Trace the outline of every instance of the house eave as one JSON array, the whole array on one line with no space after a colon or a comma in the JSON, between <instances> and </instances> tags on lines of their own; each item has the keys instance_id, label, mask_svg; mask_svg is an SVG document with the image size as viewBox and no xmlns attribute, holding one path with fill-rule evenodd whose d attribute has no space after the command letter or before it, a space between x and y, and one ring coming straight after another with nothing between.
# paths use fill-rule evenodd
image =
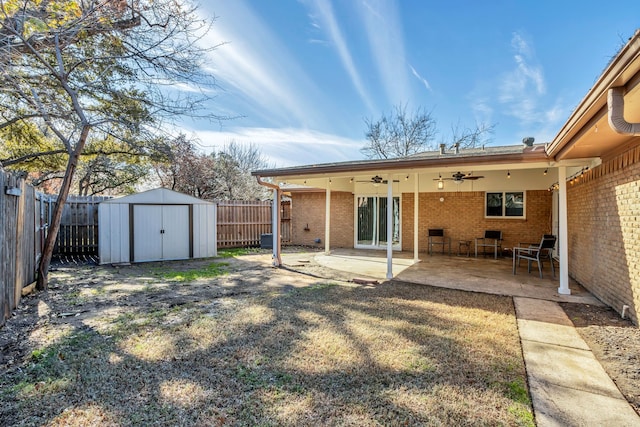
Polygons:
<instances>
[{"instance_id":1,"label":"house eave","mask_svg":"<svg viewBox=\"0 0 640 427\"><path fill-rule=\"evenodd\" d=\"M624 87L628 93L640 83L640 30L637 30L628 42L606 68L597 81L578 105L569 118L548 146L546 151L549 157L555 161L559 161L569 159L576 155L584 157L601 157L603 152L607 152L619 145L628 143L629 138L624 138L618 135L615 139L607 138L611 147L607 146L602 142L605 138L595 135L600 128L600 135L609 126L606 122L607 116L607 91L613 87Z\"/></svg>"},{"instance_id":2,"label":"house eave","mask_svg":"<svg viewBox=\"0 0 640 427\"><path fill-rule=\"evenodd\" d=\"M468 156L449 156L438 158L405 158L385 160L374 160L320 164L296 167L252 171L253 176L267 177L316 176L324 176L343 173L392 171L414 169L432 168L459 167L482 165L505 165L517 163L537 163L549 161L542 146L536 146L529 148L525 148L519 153L478 155Z\"/></svg>"}]
</instances>

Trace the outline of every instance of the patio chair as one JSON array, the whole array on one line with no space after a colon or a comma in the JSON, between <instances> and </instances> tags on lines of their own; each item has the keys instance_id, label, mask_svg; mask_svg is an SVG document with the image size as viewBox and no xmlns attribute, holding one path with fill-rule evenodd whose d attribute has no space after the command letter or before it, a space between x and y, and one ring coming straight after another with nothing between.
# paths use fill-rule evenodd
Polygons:
<instances>
[{"instance_id":1,"label":"patio chair","mask_svg":"<svg viewBox=\"0 0 640 427\"><path fill-rule=\"evenodd\" d=\"M553 276L555 279L555 269L553 261L553 249L555 246L556 240L556 236L552 235L544 235L538 245L525 247L517 247L513 248L513 274L516 275L516 269L519 264L521 259L526 259L528 264L528 273L531 273L531 265L533 261L537 262L540 278L543 278L543 274L542 270L543 266L543 260L548 259L550 262Z\"/></svg>"},{"instance_id":2,"label":"patio chair","mask_svg":"<svg viewBox=\"0 0 640 427\"><path fill-rule=\"evenodd\" d=\"M444 235L444 229L428 229L428 249L429 255L432 255L433 249L433 245L440 245L442 248L442 254L444 254L445 246L448 246L449 255L451 255L451 238Z\"/></svg>"},{"instance_id":3,"label":"patio chair","mask_svg":"<svg viewBox=\"0 0 640 427\"><path fill-rule=\"evenodd\" d=\"M502 231L498 230L486 230L483 237L475 238L475 257L479 256L478 255L478 247L482 248L483 252L483 255L487 255L486 248L493 248L495 260L498 258L498 250L502 251Z\"/></svg>"}]
</instances>

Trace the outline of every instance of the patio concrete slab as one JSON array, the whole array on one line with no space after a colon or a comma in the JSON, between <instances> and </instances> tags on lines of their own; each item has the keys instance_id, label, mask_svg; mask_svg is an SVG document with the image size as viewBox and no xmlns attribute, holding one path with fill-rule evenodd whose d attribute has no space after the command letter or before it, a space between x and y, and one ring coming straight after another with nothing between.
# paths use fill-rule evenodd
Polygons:
<instances>
[{"instance_id":1,"label":"patio concrete slab","mask_svg":"<svg viewBox=\"0 0 640 427\"><path fill-rule=\"evenodd\" d=\"M337 251L329 254L321 253L316 254L314 259L319 264L334 269L354 273L354 277L364 276L386 281L387 265L386 254L382 254L378 252L374 254L358 254L346 251ZM397 256L393 258L392 267L392 271L394 275L401 273L414 264L413 259Z\"/></svg>"},{"instance_id":2,"label":"patio concrete slab","mask_svg":"<svg viewBox=\"0 0 640 427\"><path fill-rule=\"evenodd\" d=\"M517 275L512 275L512 262L510 258L480 258L462 256L432 255L421 253L419 263L414 261L412 252L393 252L393 268L394 280L467 291L480 292L501 295L536 298L561 302L571 302L602 305L600 301L574 281L570 282L571 295L558 295L559 279L552 277L550 267L546 266L543 279L539 278L537 271L528 274L525 267L520 268ZM323 266L342 271L352 273L354 277L371 277L382 281L386 280L387 263L385 251L379 251L348 249L335 249L328 255L323 252L310 254L314 261Z\"/></svg>"},{"instance_id":3,"label":"patio concrete slab","mask_svg":"<svg viewBox=\"0 0 640 427\"><path fill-rule=\"evenodd\" d=\"M630 406L593 354L588 346L579 335L562 309L556 302L515 296L514 301L524 357L537 426L640 426L640 418Z\"/></svg>"},{"instance_id":4,"label":"patio concrete slab","mask_svg":"<svg viewBox=\"0 0 640 427\"><path fill-rule=\"evenodd\" d=\"M420 263L397 274L393 279L407 282L428 284L433 286L503 295L537 298L561 302L574 302L601 305L602 303L581 287L574 281L570 282L571 295L562 295L557 292L559 285L559 279L552 277L550 266L546 266L543 279L539 278L537 271L527 274L526 267L518 269L516 276L512 272L512 261L508 258L501 258L497 259L489 258L433 256L423 256Z\"/></svg>"}]
</instances>

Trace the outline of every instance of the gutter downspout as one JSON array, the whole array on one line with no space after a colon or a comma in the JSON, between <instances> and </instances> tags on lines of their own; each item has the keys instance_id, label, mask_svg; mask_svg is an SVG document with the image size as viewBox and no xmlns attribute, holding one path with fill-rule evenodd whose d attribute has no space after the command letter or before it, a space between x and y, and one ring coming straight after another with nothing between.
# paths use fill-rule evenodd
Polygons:
<instances>
[{"instance_id":1,"label":"gutter downspout","mask_svg":"<svg viewBox=\"0 0 640 427\"><path fill-rule=\"evenodd\" d=\"M622 87L609 88L607 99L608 109L608 120L609 124L614 131L620 134L627 135L640 136L640 123L629 123L624 118L624 88Z\"/></svg>"},{"instance_id":2,"label":"gutter downspout","mask_svg":"<svg viewBox=\"0 0 640 427\"><path fill-rule=\"evenodd\" d=\"M272 218L273 256L272 254L273 267L282 267L281 252L281 234L280 230L281 226L280 208L280 204L282 192L281 188L277 185L263 181L258 174L256 177L258 184L274 190Z\"/></svg>"}]
</instances>

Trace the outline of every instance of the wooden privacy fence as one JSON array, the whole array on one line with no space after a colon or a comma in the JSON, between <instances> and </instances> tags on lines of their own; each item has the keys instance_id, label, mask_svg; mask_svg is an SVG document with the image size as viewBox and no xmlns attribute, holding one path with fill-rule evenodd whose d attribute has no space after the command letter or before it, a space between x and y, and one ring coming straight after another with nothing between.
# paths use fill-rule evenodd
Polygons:
<instances>
[{"instance_id":1,"label":"wooden privacy fence","mask_svg":"<svg viewBox=\"0 0 640 427\"><path fill-rule=\"evenodd\" d=\"M37 268L49 227L56 197L37 193L34 188L15 176L4 172L0 167L0 326L2 326L20 301L23 288L36 280ZM78 197L70 196L64 210L60 230L54 252L66 254L87 253L97 254L97 203L107 197Z\"/></svg>"},{"instance_id":2,"label":"wooden privacy fence","mask_svg":"<svg viewBox=\"0 0 640 427\"><path fill-rule=\"evenodd\" d=\"M19 179L12 175L5 173L0 167L0 315L0 326L4 324L6 320L17 306L21 297L22 288L26 285L35 281L37 263L39 259L42 239L39 234L41 217L39 206L40 202L34 188L26 184L23 179Z\"/></svg>"},{"instance_id":3,"label":"wooden privacy fence","mask_svg":"<svg viewBox=\"0 0 640 427\"><path fill-rule=\"evenodd\" d=\"M66 255L98 255L98 205L100 201L112 198L107 196L69 196L65 204L63 211L60 228L54 249L54 253Z\"/></svg>"},{"instance_id":4,"label":"wooden privacy fence","mask_svg":"<svg viewBox=\"0 0 640 427\"><path fill-rule=\"evenodd\" d=\"M259 246L262 234L272 234L272 201L218 201L217 206L217 248L248 247ZM291 207L290 201L282 201L281 206L281 225L282 242L290 242L290 229Z\"/></svg>"}]
</instances>

